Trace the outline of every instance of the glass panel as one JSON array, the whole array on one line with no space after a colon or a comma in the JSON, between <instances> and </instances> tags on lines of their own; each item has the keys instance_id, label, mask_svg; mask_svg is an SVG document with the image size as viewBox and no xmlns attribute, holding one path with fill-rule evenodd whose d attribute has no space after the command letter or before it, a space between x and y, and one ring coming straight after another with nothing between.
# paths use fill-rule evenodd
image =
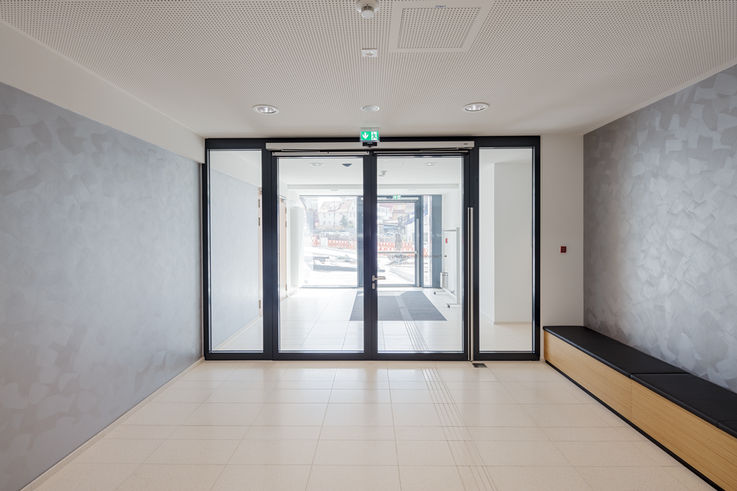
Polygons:
<instances>
[{"instance_id":1,"label":"glass panel","mask_svg":"<svg viewBox=\"0 0 737 491\"><path fill-rule=\"evenodd\" d=\"M280 352L363 352L363 346L363 186L363 160L359 158L320 157L316 158L279 158L279 261L280 311L279 346Z\"/></svg>"},{"instance_id":2,"label":"glass panel","mask_svg":"<svg viewBox=\"0 0 737 491\"><path fill-rule=\"evenodd\" d=\"M415 209L417 200L416 196L411 200L399 199L399 197L379 197L377 207L378 261L379 275L386 276L385 284L416 286L416 230Z\"/></svg>"},{"instance_id":3,"label":"glass panel","mask_svg":"<svg viewBox=\"0 0 737 491\"><path fill-rule=\"evenodd\" d=\"M251 151L210 151L210 228L211 322L211 351L263 352L262 291L261 208L261 151Z\"/></svg>"},{"instance_id":4,"label":"glass panel","mask_svg":"<svg viewBox=\"0 0 737 491\"><path fill-rule=\"evenodd\" d=\"M378 157L377 162L377 247L378 275L386 278L378 282L378 352L463 352L463 326L461 257L463 238L462 220L463 200L463 159L459 156L437 157L408 156L404 157Z\"/></svg>"},{"instance_id":5,"label":"glass panel","mask_svg":"<svg viewBox=\"0 0 737 491\"><path fill-rule=\"evenodd\" d=\"M533 247L532 240L532 176L533 162L531 149L488 149L480 149L479 194L479 317L480 332L479 351L484 352L515 351L520 352L532 352L532 274Z\"/></svg>"}]
</instances>

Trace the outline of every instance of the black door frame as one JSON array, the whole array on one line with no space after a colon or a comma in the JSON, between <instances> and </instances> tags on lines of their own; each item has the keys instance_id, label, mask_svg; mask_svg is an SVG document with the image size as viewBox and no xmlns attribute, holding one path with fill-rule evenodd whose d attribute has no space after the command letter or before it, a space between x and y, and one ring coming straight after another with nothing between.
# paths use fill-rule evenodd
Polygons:
<instances>
[{"instance_id":1,"label":"black door frame","mask_svg":"<svg viewBox=\"0 0 737 491\"><path fill-rule=\"evenodd\" d=\"M540 136L512 136L506 137L382 138L387 142L418 142L417 154L433 156L433 150L421 151L421 142L447 141L474 141L474 148L464 153L464 210L473 209L473 230L478 231L478 197L479 148L533 148L533 283L532 320L533 351L529 352L479 352L479 312L478 308L479 282L478 260L473 259L471 294L468 289L469 247L464 247L462 253L462 269L466 278L463 305L463 353L378 353L377 346L376 325L377 295L369 294L372 273L377 271L376 257L377 153L392 155L388 151L371 151L363 156L364 198L364 293L364 351L359 353L323 352L279 352L277 331L279 311L278 270L278 157L266 148L268 143L305 142L356 142L354 138L291 138L263 139L219 138L205 140L205 162L201 170L201 199L203 342L203 353L206 360L418 360L539 360L540 354ZM210 246L210 152L214 150L260 150L262 166L262 251L274 251L263 255L263 352L224 351L213 351L210 340L211 329ZM478 256L479 248L478 233L473 233L473 256ZM468 215L464 213L464 232L469 230ZM468 237L464 233L464 244Z\"/></svg>"}]
</instances>

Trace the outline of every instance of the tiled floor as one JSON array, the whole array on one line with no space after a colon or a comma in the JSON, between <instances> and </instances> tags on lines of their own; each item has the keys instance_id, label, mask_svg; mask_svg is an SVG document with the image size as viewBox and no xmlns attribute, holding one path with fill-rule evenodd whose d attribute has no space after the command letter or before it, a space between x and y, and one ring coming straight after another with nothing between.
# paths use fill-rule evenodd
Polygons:
<instances>
[{"instance_id":1,"label":"tiled floor","mask_svg":"<svg viewBox=\"0 0 737 491\"><path fill-rule=\"evenodd\" d=\"M184 374L105 433L41 485L42 490L179 490L406 490L686 490L709 489L706 484L548 366L539 362L487 362L488 368L472 368L469 363L359 362L204 362Z\"/></svg>"},{"instance_id":2,"label":"tiled floor","mask_svg":"<svg viewBox=\"0 0 737 491\"><path fill-rule=\"evenodd\" d=\"M280 347L282 351L350 352L363 351L363 321L349 321L358 289L338 289L302 288L281 302ZM382 289L383 295L397 295L410 290L421 290L439 312L445 317L446 321L426 321L412 320L379 322L378 349L382 352L462 352L463 341L462 330L462 308L455 304L455 297L442 290L409 288L386 288ZM532 329L529 323L492 324L482 321L480 339L481 351L532 351ZM233 335L215 349L217 350L260 350L262 346L262 321L258 319ZM213 329L218 329L217 322L214 321Z\"/></svg>"}]
</instances>

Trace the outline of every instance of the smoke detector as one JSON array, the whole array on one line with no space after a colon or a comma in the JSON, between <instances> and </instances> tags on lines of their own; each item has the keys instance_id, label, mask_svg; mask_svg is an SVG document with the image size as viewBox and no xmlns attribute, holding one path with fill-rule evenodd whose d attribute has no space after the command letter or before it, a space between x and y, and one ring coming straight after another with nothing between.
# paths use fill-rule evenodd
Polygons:
<instances>
[{"instance_id":1,"label":"smoke detector","mask_svg":"<svg viewBox=\"0 0 737 491\"><path fill-rule=\"evenodd\" d=\"M370 19L374 17L379 8L377 0L358 0L356 3L356 10L360 13L361 17L365 19Z\"/></svg>"}]
</instances>

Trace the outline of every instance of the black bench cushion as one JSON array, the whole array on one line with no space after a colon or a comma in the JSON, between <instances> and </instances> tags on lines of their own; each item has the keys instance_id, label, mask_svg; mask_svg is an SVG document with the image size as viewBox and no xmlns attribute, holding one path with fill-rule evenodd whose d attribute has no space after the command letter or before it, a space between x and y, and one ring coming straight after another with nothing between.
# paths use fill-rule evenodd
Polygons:
<instances>
[{"instance_id":1,"label":"black bench cushion","mask_svg":"<svg viewBox=\"0 0 737 491\"><path fill-rule=\"evenodd\" d=\"M583 326L545 326L544 330L567 342L614 369L629 377L633 374L656 373L685 373L684 371L658 359L641 352L636 349Z\"/></svg>"},{"instance_id":2,"label":"black bench cushion","mask_svg":"<svg viewBox=\"0 0 737 491\"><path fill-rule=\"evenodd\" d=\"M633 375L633 379L664 397L729 433L737 438L737 394L729 390L688 373L681 374L643 374Z\"/></svg>"}]
</instances>

